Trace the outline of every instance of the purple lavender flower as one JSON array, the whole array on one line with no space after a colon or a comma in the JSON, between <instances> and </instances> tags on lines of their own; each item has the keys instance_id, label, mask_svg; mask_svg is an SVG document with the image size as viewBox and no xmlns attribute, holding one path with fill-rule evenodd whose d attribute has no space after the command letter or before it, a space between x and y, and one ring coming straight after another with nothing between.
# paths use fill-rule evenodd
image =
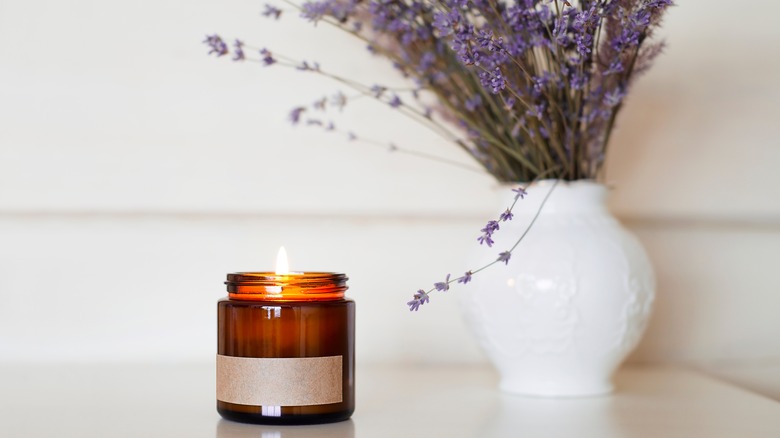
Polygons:
<instances>
[{"instance_id":1,"label":"purple lavender flower","mask_svg":"<svg viewBox=\"0 0 780 438\"><path fill-rule=\"evenodd\" d=\"M546 110L545 104L541 103L542 104L538 104L534 105L526 111L526 115L533 117L535 117L539 120L543 120L542 119Z\"/></svg>"},{"instance_id":2,"label":"purple lavender flower","mask_svg":"<svg viewBox=\"0 0 780 438\"><path fill-rule=\"evenodd\" d=\"M277 20L279 19L282 13L282 10L270 4L265 4L265 8L261 15L269 18L273 18Z\"/></svg>"},{"instance_id":3,"label":"purple lavender flower","mask_svg":"<svg viewBox=\"0 0 780 438\"><path fill-rule=\"evenodd\" d=\"M314 102L313 105L314 109L317 110L321 111L325 111L325 110L327 106L327 97L322 97Z\"/></svg>"},{"instance_id":4,"label":"purple lavender flower","mask_svg":"<svg viewBox=\"0 0 780 438\"><path fill-rule=\"evenodd\" d=\"M418 63L417 71L421 74L425 74L429 70L430 70L436 60L436 57L434 53L429 51L423 54Z\"/></svg>"},{"instance_id":5,"label":"purple lavender flower","mask_svg":"<svg viewBox=\"0 0 780 438\"><path fill-rule=\"evenodd\" d=\"M457 280L458 283L465 284L469 283L472 279L473 272L470 270L466 272L465 271L464 275Z\"/></svg>"},{"instance_id":6,"label":"purple lavender flower","mask_svg":"<svg viewBox=\"0 0 780 438\"><path fill-rule=\"evenodd\" d=\"M270 51L264 48L260 50L260 53L262 61L262 62L265 66L269 66L277 62Z\"/></svg>"},{"instance_id":7,"label":"purple lavender flower","mask_svg":"<svg viewBox=\"0 0 780 438\"><path fill-rule=\"evenodd\" d=\"M467 111L472 112L476 110L482 103L482 99L480 95L481 94L476 94L464 102L464 107L465 107Z\"/></svg>"},{"instance_id":8,"label":"purple lavender flower","mask_svg":"<svg viewBox=\"0 0 780 438\"><path fill-rule=\"evenodd\" d=\"M493 94L497 94L504 90L506 86L506 81L500 69L496 67L493 71L482 71L478 74L481 82L484 87L490 90Z\"/></svg>"},{"instance_id":9,"label":"purple lavender flower","mask_svg":"<svg viewBox=\"0 0 780 438\"><path fill-rule=\"evenodd\" d=\"M413 300L407 302L407 307L408 305L411 311L417 311L420 306L430 301L429 296L424 290L420 289L414 295Z\"/></svg>"},{"instance_id":10,"label":"purple lavender flower","mask_svg":"<svg viewBox=\"0 0 780 438\"><path fill-rule=\"evenodd\" d=\"M234 42L234 56L232 59L235 61L241 61L245 60L245 54L243 50L244 44L243 42L237 39Z\"/></svg>"},{"instance_id":11,"label":"purple lavender flower","mask_svg":"<svg viewBox=\"0 0 780 438\"><path fill-rule=\"evenodd\" d=\"M311 22L316 23L330 13L333 0L327 0L323 1L315 2L310 1L303 4L301 8L301 16Z\"/></svg>"},{"instance_id":12,"label":"purple lavender flower","mask_svg":"<svg viewBox=\"0 0 780 438\"><path fill-rule=\"evenodd\" d=\"M389 104L391 107L396 108L400 107L402 105L402 101L401 100L397 95L393 95L393 96L389 102Z\"/></svg>"},{"instance_id":13,"label":"purple lavender flower","mask_svg":"<svg viewBox=\"0 0 780 438\"><path fill-rule=\"evenodd\" d=\"M593 36L598 26L600 18L598 14L598 6L594 3L590 8L581 11L575 14L572 24L572 28L575 33L575 41L577 49L577 53L581 56L586 56L592 52L593 42Z\"/></svg>"},{"instance_id":14,"label":"purple lavender flower","mask_svg":"<svg viewBox=\"0 0 780 438\"><path fill-rule=\"evenodd\" d=\"M299 124L301 117L302 113L306 111L306 107L295 107L290 113L289 117L293 125L295 125Z\"/></svg>"},{"instance_id":15,"label":"purple lavender flower","mask_svg":"<svg viewBox=\"0 0 780 438\"><path fill-rule=\"evenodd\" d=\"M605 94L604 99L604 105L611 108L619 105L622 101L625 96L625 92L619 89L615 89Z\"/></svg>"},{"instance_id":16,"label":"purple lavender flower","mask_svg":"<svg viewBox=\"0 0 780 438\"><path fill-rule=\"evenodd\" d=\"M419 300L422 304L428 303L430 301L429 296L424 290L420 289L415 293L414 298Z\"/></svg>"},{"instance_id":17,"label":"purple lavender flower","mask_svg":"<svg viewBox=\"0 0 780 438\"><path fill-rule=\"evenodd\" d=\"M673 0L651 0L646 2L644 6L646 9L651 11L651 21L656 20L660 18L660 13L662 13L664 9L674 4Z\"/></svg>"},{"instance_id":18,"label":"purple lavender flower","mask_svg":"<svg viewBox=\"0 0 780 438\"><path fill-rule=\"evenodd\" d=\"M514 216L510 209L506 209L502 214L501 212L500 219L501 221L506 222L512 220Z\"/></svg>"},{"instance_id":19,"label":"purple lavender flower","mask_svg":"<svg viewBox=\"0 0 780 438\"><path fill-rule=\"evenodd\" d=\"M435 290L443 292L448 291L450 288L449 284L450 282L450 274L447 274L446 278L444 282L436 282L434 285Z\"/></svg>"},{"instance_id":20,"label":"purple lavender flower","mask_svg":"<svg viewBox=\"0 0 780 438\"><path fill-rule=\"evenodd\" d=\"M596 16L596 5L594 4L587 10L583 10L576 13L574 19L572 23L572 28L576 31L581 31L588 27L592 21L591 19Z\"/></svg>"},{"instance_id":21,"label":"purple lavender flower","mask_svg":"<svg viewBox=\"0 0 780 438\"><path fill-rule=\"evenodd\" d=\"M619 59L615 59L617 60L612 61L608 67L604 72L605 75L610 75L623 72L624 68L622 63Z\"/></svg>"},{"instance_id":22,"label":"purple lavender flower","mask_svg":"<svg viewBox=\"0 0 780 438\"><path fill-rule=\"evenodd\" d=\"M555 22L555 25L553 31L553 38L559 46L566 46L568 42L568 37L567 33L568 29L567 17L565 14L561 14Z\"/></svg>"},{"instance_id":23,"label":"purple lavender flower","mask_svg":"<svg viewBox=\"0 0 780 438\"><path fill-rule=\"evenodd\" d=\"M578 54L582 56L586 56L588 54L592 52L591 48L593 44L593 36L587 33L582 33L576 35L575 40L577 47Z\"/></svg>"},{"instance_id":24,"label":"purple lavender flower","mask_svg":"<svg viewBox=\"0 0 780 438\"><path fill-rule=\"evenodd\" d=\"M537 98L542 96L545 89L550 83L552 78L549 73L547 73L541 76L533 76L533 91L532 95Z\"/></svg>"},{"instance_id":25,"label":"purple lavender flower","mask_svg":"<svg viewBox=\"0 0 780 438\"><path fill-rule=\"evenodd\" d=\"M498 52L501 48L502 38L495 38L493 32L490 30L480 30L475 37L476 43L481 47L488 50L490 52Z\"/></svg>"},{"instance_id":26,"label":"purple lavender flower","mask_svg":"<svg viewBox=\"0 0 780 438\"><path fill-rule=\"evenodd\" d=\"M466 48L457 51L459 60L466 66L473 66L471 65L480 66L481 64L481 56L479 52L471 50L467 45ZM481 75L489 75L489 73L485 72L480 72ZM484 83L483 81L483 86L485 86Z\"/></svg>"},{"instance_id":27,"label":"purple lavender flower","mask_svg":"<svg viewBox=\"0 0 780 438\"><path fill-rule=\"evenodd\" d=\"M519 187L511 190L515 193L516 193L514 200L523 199L527 194L527 192L523 187Z\"/></svg>"},{"instance_id":28,"label":"purple lavender flower","mask_svg":"<svg viewBox=\"0 0 780 438\"><path fill-rule=\"evenodd\" d=\"M217 57L223 56L229 53L228 47L226 43L222 39L219 35L215 34L213 35L207 36L203 43L209 46L210 50L207 54L216 54Z\"/></svg>"},{"instance_id":29,"label":"purple lavender flower","mask_svg":"<svg viewBox=\"0 0 780 438\"><path fill-rule=\"evenodd\" d=\"M320 67L319 63L316 62L310 63L309 62L304 60L299 63L296 67L297 70L304 71L320 72Z\"/></svg>"},{"instance_id":30,"label":"purple lavender flower","mask_svg":"<svg viewBox=\"0 0 780 438\"><path fill-rule=\"evenodd\" d=\"M445 37L452 34L456 25L460 20L460 16L457 9L454 9L446 13L438 12L434 13L432 26L437 30L440 37Z\"/></svg>"},{"instance_id":31,"label":"purple lavender flower","mask_svg":"<svg viewBox=\"0 0 780 438\"><path fill-rule=\"evenodd\" d=\"M384 94L387 89L386 87L378 85L374 85L371 87L371 91L374 96L374 97L379 98Z\"/></svg>"},{"instance_id":32,"label":"purple lavender flower","mask_svg":"<svg viewBox=\"0 0 780 438\"><path fill-rule=\"evenodd\" d=\"M511 252L507 251L505 251L500 253L498 258L497 261L503 262L508 265L508 263L511 257Z\"/></svg>"},{"instance_id":33,"label":"purple lavender flower","mask_svg":"<svg viewBox=\"0 0 780 438\"><path fill-rule=\"evenodd\" d=\"M507 111L512 111L514 106L516 102L516 99L512 97L508 97L503 100L503 104L504 102L503 108Z\"/></svg>"},{"instance_id":34,"label":"purple lavender flower","mask_svg":"<svg viewBox=\"0 0 780 438\"><path fill-rule=\"evenodd\" d=\"M569 79L572 89L576 90L580 90L584 89L588 81L589 78L586 72L573 71Z\"/></svg>"},{"instance_id":35,"label":"purple lavender flower","mask_svg":"<svg viewBox=\"0 0 780 438\"><path fill-rule=\"evenodd\" d=\"M638 45L641 33L639 29L627 27L623 29L616 37L612 39L611 43L611 47L617 52L621 52L625 50L629 49Z\"/></svg>"},{"instance_id":36,"label":"purple lavender flower","mask_svg":"<svg viewBox=\"0 0 780 438\"><path fill-rule=\"evenodd\" d=\"M498 221L492 220L487 223L485 227L480 230L483 234L477 239L480 244L485 244L491 248L494 243L492 237L493 233L499 230L500 227Z\"/></svg>"}]
</instances>

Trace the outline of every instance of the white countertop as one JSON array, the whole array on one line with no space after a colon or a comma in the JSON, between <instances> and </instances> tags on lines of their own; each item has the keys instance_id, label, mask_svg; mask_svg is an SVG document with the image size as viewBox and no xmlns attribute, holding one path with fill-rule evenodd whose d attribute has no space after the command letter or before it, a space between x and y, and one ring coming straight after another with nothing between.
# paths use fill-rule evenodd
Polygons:
<instances>
[{"instance_id":1,"label":"white countertop","mask_svg":"<svg viewBox=\"0 0 780 438\"><path fill-rule=\"evenodd\" d=\"M626 368L617 375L617 392L610 396L576 399L534 399L502 394L496 388L496 375L490 368L475 366L385 367L359 367L357 371L357 410L350 421L320 426L252 426L221 420L215 409L213 364L175 364L135 365L127 364L69 365L0 365L0 437L243 437L266 438L321 437L651 437L737 437L741 438L780 437L780 403L765 397L692 371L673 368Z\"/></svg>"},{"instance_id":2,"label":"white countertop","mask_svg":"<svg viewBox=\"0 0 780 438\"><path fill-rule=\"evenodd\" d=\"M752 360L751 361L714 363L702 367L701 371L718 379L735 384L748 390L764 395L777 401L780 401L780 360L774 359Z\"/></svg>"}]
</instances>

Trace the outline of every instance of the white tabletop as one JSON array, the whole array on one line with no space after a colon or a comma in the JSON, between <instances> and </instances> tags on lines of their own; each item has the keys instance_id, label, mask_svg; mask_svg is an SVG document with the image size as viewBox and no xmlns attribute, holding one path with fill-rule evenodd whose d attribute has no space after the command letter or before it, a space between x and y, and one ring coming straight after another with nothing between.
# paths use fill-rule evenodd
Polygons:
<instances>
[{"instance_id":1,"label":"white tabletop","mask_svg":"<svg viewBox=\"0 0 780 438\"><path fill-rule=\"evenodd\" d=\"M534 399L502 394L496 388L496 375L490 368L477 366L383 367L359 367L357 377L357 409L351 421L319 426L255 426L222 421L215 410L213 364L100 365L71 365L2 365L0 371L0 437L223 437L285 438L298 437L504 437L708 437L780 437L780 403L692 371L670 368L630 368L622 370L617 377L617 392L610 396L575 399Z\"/></svg>"}]
</instances>

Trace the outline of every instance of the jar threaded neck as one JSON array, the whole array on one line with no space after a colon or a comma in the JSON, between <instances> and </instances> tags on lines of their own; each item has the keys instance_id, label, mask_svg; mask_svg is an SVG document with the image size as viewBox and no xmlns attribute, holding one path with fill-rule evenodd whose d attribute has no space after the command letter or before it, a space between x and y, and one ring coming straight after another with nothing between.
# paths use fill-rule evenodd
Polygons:
<instances>
[{"instance_id":1,"label":"jar threaded neck","mask_svg":"<svg viewBox=\"0 0 780 438\"><path fill-rule=\"evenodd\" d=\"M240 272L228 274L226 284L229 298L240 300L296 301L325 301L342 299L346 290L348 277L341 273L317 272L298 272L286 274L278 274L271 272Z\"/></svg>"}]
</instances>

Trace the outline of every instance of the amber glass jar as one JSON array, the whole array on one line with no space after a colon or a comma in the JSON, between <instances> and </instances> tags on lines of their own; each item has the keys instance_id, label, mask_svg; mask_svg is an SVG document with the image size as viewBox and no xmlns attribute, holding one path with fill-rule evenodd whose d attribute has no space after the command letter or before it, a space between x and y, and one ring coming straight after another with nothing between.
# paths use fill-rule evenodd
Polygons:
<instances>
[{"instance_id":1,"label":"amber glass jar","mask_svg":"<svg viewBox=\"0 0 780 438\"><path fill-rule=\"evenodd\" d=\"M236 421L265 424L308 424L334 422L348 419L354 411L354 366L355 302L345 296L347 278L344 274L307 272L278 275L273 273L229 273L226 281L228 297L218 301L217 404L217 410L223 418Z\"/></svg>"}]
</instances>

